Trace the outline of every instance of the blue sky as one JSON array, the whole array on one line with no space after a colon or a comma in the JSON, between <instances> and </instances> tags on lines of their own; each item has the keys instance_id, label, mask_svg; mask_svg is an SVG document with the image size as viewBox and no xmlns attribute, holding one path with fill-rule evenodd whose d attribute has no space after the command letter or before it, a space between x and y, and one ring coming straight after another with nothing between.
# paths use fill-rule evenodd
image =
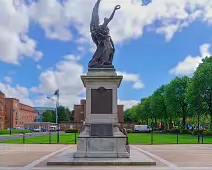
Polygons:
<instances>
[{"instance_id":1,"label":"blue sky","mask_svg":"<svg viewBox=\"0 0 212 170\"><path fill-rule=\"evenodd\" d=\"M47 0L45 2L37 1L33 4L19 4L19 8L8 1L0 1L0 11L5 9L5 19L7 16L8 21L0 19L0 30L3 30L0 36L0 70L0 90L5 93L8 97L15 97L20 99L24 103L37 106L50 106L54 104L45 97L52 94L56 88L60 88L61 92L61 104L71 108L74 104L78 104L80 99L85 96L84 88L80 79L80 75L87 73L87 65L93 54L94 46L90 38L89 29L89 21L92 8L96 0L89 0L90 4L85 4L86 8L75 9L84 3L80 0L67 1L62 6L59 1ZM210 22L212 17L207 12L206 5L202 2L187 0L181 3L174 0L171 1L167 0L154 0L146 6L141 7L141 1L121 0L112 1L108 0L102 0L102 6L100 6L100 19L109 15L116 4L121 4L122 8L118 11L114 19L109 26L111 29L111 35L115 43L116 51L114 65L118 73L124 76L124 79L119 90L119 103L125 104L125 108L130 107L138 102L142 97L146 97L150 95L160 86L168 83L176 76L186 75L191 76L202 59L206 55L210 55L211 49L210 47L212 39ZM187 2L193 3L195 8L192 13L187 11L190 7ZM207 6L212 7L212 3ZM8 23L10 17L10 23Z\"/></svg>"}]
</instances>

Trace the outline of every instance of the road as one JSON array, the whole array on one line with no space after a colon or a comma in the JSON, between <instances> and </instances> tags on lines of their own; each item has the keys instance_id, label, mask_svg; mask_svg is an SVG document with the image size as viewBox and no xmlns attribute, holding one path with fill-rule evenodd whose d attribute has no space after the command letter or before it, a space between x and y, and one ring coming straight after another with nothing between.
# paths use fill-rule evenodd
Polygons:
<instances>
[{"instance_id":1,"label":"road","mask_svg":"<svg viewBox=\"0 0 212 170\"><path fill-rule=\"evenodd\" d=\"M35 132L31 134L25 134L25 138L31 138L45 136L49 135L49 132L40 132L42 133L36 132L38 133ZM7 140L16 140L24 137L23 136L21 133L20 135L14 136L0 136L0 142L3 142ZM53 135L57 134L57 132L51 132L51 135ZM60 134L64 134L64 132L62 131L60 131Z\"/></svg>"}]
</instances>

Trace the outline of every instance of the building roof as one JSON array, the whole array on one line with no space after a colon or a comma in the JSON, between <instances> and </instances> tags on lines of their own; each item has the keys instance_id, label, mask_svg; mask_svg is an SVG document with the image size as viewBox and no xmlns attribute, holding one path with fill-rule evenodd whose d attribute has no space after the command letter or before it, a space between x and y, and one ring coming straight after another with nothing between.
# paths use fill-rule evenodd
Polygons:
<instances>
[{"instance_id":1,"label":"building roof","mask_svg":"<svg viewBox=\"0 0 212 170\"><path fill-rule=\"evenodd\" d=\"M40 111L53 110L54 112L55 108L56 107L36 107L34 108L38 111Z\"/></svg>"},{"instance_id":2,"label":"building roof","mask_svg":"<svg viewBox=\"0 0 212 170\"><path fill-rule=\"evenodd\" d=\"M0 94L2 95L6 95L1 91L0 89Z\"/></svg>"}]
</instances>

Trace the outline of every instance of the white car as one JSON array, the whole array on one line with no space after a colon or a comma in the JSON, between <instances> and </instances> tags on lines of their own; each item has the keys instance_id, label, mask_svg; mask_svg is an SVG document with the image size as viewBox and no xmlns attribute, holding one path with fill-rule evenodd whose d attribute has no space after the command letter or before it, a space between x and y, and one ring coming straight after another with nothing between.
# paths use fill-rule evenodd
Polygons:
<instances>
[{"instance_id":1,"label":"white car","mask_svg":"<svg viewBox=\"0 0 212 170\"><path fill-rule=\"evenodd\" d=\"M36 128L37 129L33 129L33 132L40 132L40 129Z\"/></svg>"}]
</instances>

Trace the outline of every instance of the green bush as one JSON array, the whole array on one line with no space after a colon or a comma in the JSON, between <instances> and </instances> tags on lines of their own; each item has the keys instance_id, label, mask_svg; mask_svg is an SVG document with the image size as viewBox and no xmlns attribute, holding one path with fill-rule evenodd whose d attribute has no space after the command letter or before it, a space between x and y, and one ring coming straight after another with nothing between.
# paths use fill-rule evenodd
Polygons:
<instances>
[{"instance_id":1,"label":"green bush","mask_svg":"<svg viewBox=\"0 0 212 170\"><path fill-rule=\"evenodd\" d=\"M80 130L76 129L69 129L65 130L65 133L80 133Z\"/></svg>"},{"instance_id":2,"label":"green bush","mask_svg":"<svg viewBox=\"0 0 212 170\"><path fill-rule=\"evenodd\" d=\"M198 130L194 130L192 134L194 135L198 135ZM205 131L206 130L201 130L203 129L199 130L201 136Z\"/></svg>"},{"instance_id":3,"label":"green bush","mask_svg":"<svg viewBox=\"0 0 212 170\"><path fill-rule=\"evenodd\" d=\"M133 133L133 130L131 129L127 129L127 133Z\"/></svg>"},{"instance_id":4,"label":"green bush","mask_svg":"<svg viewBox=\"0 0 212 170\"><path fill-rule=\"evenodd\" d=\"M17 134L26 133L30 133L30 130L12 130L12 134ZM10 134L10 130L0 130L0 135Z\"/></svg>"},{"instance_id":5,"label":"green bush","mask_svg":"<svg viewBox=\"0 0 212 170\"><path fill-rule=\"evenodd\" d=\"M191 131L187 129L181 129L180 132L180 134L192 134L192 131Z\"/></svg>"},{"instance_id":6,"label":"green bush","mask_svg":"<svg viewBox=\"0 0 212 170\"><path fill-rule=\"evenodd\" d=\"M175 134L179 134L180 132L180 130L176 128L177 129L173 129L169 130L169 133ZM167 133L168 133L168 132L167 131Z\"/></svg>"},{"instance_id":7,"label":"green bush","mask_svg":"<svg viewBox=\"0 0 212 170\"><path fill-rule=\"evenodd\" d=\"M204 131L203 134L205 136L212 136L212 131Z\"/></svg>"}]
</instances>

